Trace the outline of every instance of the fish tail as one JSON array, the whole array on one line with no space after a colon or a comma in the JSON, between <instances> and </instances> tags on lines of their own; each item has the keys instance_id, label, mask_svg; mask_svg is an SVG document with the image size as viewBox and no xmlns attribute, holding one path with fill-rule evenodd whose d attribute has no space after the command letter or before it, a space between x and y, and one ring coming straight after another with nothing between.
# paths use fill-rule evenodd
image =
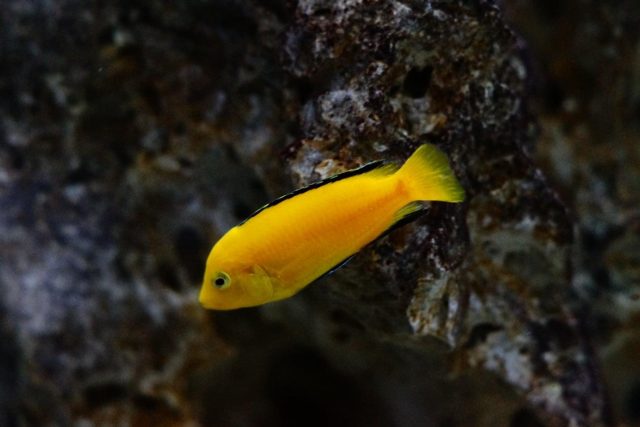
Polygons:
<instances>
[{"instance_id":1,"label":"fish tail","mask_svg":"<svg viewBox=\"0 0 640 427\"><path fill-rule=\"evenodd\" d=\"M411 200L421 200L455 202L462 202L466 196L464 190L456 178L449 164L447 156L435 146L430 144L423 144L413 153L396 173L401 181L407 189Z\"/></svg>"}]
</instances>

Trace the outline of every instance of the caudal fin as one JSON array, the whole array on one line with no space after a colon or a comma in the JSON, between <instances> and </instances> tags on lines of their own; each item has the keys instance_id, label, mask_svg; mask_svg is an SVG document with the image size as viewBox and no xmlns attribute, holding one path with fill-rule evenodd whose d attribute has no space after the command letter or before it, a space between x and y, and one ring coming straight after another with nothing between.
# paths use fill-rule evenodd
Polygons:
<instances>
[{"instance_id":1,"label":"caudal fin","mask_svg":"<svg viewBox=\"0 0 640 427\"><path fill-rule=\"evenodd\" d=\"M456 178L449 164L447 156L435 146L430 144L424 144L413 153L396 173L409 191L410 199L415 200L442 201L451 202L460 202L464 200L465 194L463 189Z\"/></svg>"}]
</instances>

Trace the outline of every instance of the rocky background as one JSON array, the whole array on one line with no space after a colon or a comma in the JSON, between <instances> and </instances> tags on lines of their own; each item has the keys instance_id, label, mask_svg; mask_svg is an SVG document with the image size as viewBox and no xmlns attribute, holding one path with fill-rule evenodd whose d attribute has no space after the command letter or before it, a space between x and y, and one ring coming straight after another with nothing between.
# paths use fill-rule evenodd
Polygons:
<instances>
[{"instance_id":1,"label":"rocky background","mask_svg":"<svg viewBox=\"0 0 640 427\"><path fill-rule=\"evenodd\" d=\"M265 426L639 426L640 417L640 4L636 1L555 1L301 0L295 1L187 0L179 2L7 0L0 9L0 425ZM422 142L434 143L447 152L468 196L463 205L431 204L426 215L366 248L350 264L292 299L258 308L218 313L206 312L196 304L204 260L214 240L273 196L374 159L401 161Z\"/></svg>"}]
</instances>

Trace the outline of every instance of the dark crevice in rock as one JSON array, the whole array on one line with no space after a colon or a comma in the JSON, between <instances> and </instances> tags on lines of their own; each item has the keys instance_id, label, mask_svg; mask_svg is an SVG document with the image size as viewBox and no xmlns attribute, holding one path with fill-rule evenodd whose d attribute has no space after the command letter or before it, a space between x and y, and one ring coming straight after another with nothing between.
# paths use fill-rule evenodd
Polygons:
<instances>
[{"instance_id":1,"label":"dark crevice in rock","mask_svg":"<svg viewBox=\"0 0 640 427\"><path fill-rule=\"evenodd\" d=\"M640 422L640 379L637 379L629 389L626 394L625 399L625 416L632 424Z\"/></svg>"},{"instance_id":2,"label":"dark crevice in rock","mask_svg":"<svg viewBox=\"0 0 640 427\"><path fill-rule=\"evenodd\" d=\"M543 427L546 425L541 421L539 419L534 412L527 408L523 408L514 413L510 423L510 427Z\"/></svg>"},{"instance_id":3,"label":"dark crevice in rock","mask_svg":"<svg viewBox=\"0 0 640 427\"><path fill-rule=\"evenodd\" d=\"M109 405L115 402L122 401L128 398L130 394L128 387L124 384L113 382L108 382L106 383L99 383L85 387L84 392L84 398L86 403L90 408Z\"/></svg>"},{"instance_id":4,"label":"dark crevice in rock","mask_svg":"<svg viewBox=\"0 0 640 427\"><path fill-rule=\"evenodd\" d=\"M425 96L429 87L433 70L432 68L427 66L422 68L411 68L404 79L403 86L403 92L411 98L421 98Z\"/></svg>"},{"instance_id":5,"label":"dark crevice in rock","mask_svg":"<svg viewBox=\"0 0 640 427\"><path fill-rule=\"evenodd\" d=\"M201 279L203 263L202 260L206 258L208 248L205 240L200 231L190 226L183 226L179 228L174 237L174 249L178 259L187 273L191 282L197 282Z\"/></svg>"}]
</instances>

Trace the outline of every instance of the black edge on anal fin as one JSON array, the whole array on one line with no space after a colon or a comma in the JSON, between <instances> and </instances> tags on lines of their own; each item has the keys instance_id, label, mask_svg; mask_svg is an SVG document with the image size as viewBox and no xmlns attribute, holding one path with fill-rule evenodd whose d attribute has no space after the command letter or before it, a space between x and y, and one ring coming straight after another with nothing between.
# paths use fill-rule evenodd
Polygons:
<instances>
[{"instance_id":1,"label":"black edge on anal fin","mask_svg":"<svg viewBox=\"0 0 640 427\"><path fill-rule=\"evenodd\" d=\"M314 280L315 281L319 280L334 273L334 272L342 267L350 261L355 255L356 254L353 254L348 257L337 264L333 267L328 270L324 273Z\"/></svg>"},{"instance_id":2,"label":"black edge on anal fin","mask_svg":"<svg viewBox=\"0 0 640 427\"><path fill-rule=\"evenodd\" d=\"M403 217L394 223L382 233L373 241L376 241L386 236L397 229L409 223L414 221L423 215L427 212L427 208L425 207L415 211Z\"/></svg>"},{"instance_id":3,"label":"black edge on anal fin","mask_svg":"<svg viewBox=\"0 0 640 427\"><path fill-rule=\"evenodd\" d=\"M365 246L365 247L375 242L384 237L393 231L415 220L426 213L427 209L423 208L407 215L403 217L397 221L388 228L375 239L371 242ZM313 281L319 280L334 273L337 270L341 268L351 260L355 255L361 251L364 247L352 255L351 255L328 270L320 276Z\"/></svg>"},{"instance_id":4,"label":"black edge on anal fin","mask_svg":"<svg viewBox=\"0 0 640 427\"><path fill-rule=\"evenodd\" d=\"M276 205L283 201L313 189L318 188L324 185L368 172L383 166L387 163L383 160L378 160L366 164L357 168L343 172L322 180L310 184L304 187L295 190L282 196L263 206L255 211L236 226L240 226L250 219L266 209Z\"/></svg>"}]
</instances>

